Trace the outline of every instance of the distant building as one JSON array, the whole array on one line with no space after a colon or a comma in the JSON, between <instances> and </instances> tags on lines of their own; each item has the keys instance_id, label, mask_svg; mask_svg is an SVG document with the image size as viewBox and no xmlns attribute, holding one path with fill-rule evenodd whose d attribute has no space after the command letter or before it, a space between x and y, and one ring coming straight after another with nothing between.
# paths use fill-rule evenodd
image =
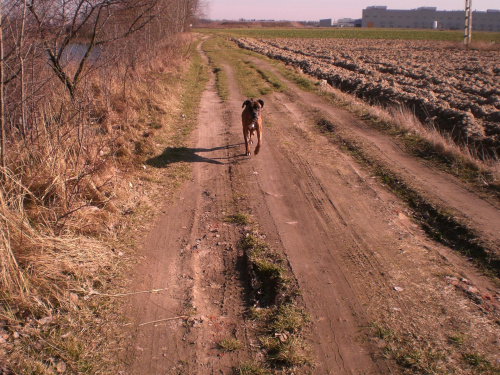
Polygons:
<instances>
[{"instance_id":1,"label":"distant building","mask_svg":"<svg viewBox=\"0 0 500 375\"><path fill-rule=\"evenodd\" d=\"M385 6L371 6L363 9L362 18L362 27L387 28L443 29L448 30L463 30L465 23L465 11L439 11L434 7L422 7L410 10L390 10ZM472 14L472 30L479 31L500 31L500 10L494 10L490 9L485 12L474 11Z\"/></svg>"},{"instance_id":2,"label":"distant building","mask_svg":"<svg viewBox=\"0 0 500 375\"><path fill-rule=\"evenodd\" d=\"M325 27L362 27L362 19L342 18L332 22L332 19L325 19L319 20L319 25L316 26Z\"/></svg>"},{"instance_id":3,"label":"distant building","mask_svg":"<svg viewBox=\"0 0 500 375\"><path fill-rule=\"evenodd\" d=\"M340 27L354 27L355 25L355 21L357 20L350 18L340 18L342 19L338 19L336 23L333 24L333 26Z\"/></svg>"},{"instance_id":4,"label":"distant building","mask_svg":"<svg viewBox=\"0 0 500 375\"><path fill-rule=\"evenodd\" d=\"M331 27L332 25L332 19L321 19L319 23L319 26L322 27Z\"/></svg>"}]
</instances>

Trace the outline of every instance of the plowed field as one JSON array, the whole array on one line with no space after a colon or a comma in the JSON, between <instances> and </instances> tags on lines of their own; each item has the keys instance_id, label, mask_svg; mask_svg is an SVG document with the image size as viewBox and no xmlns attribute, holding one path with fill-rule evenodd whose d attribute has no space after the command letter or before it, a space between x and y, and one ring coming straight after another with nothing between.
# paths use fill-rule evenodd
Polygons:
<instances>
[{"instance_id":1,"label":"plowed field","mask_svg":"<svg viewBox=\"0 0 500 375\"><path fill-rule=\"evenodd\" d=\"M286 38L260 39L238 38L237 42L240 46L298 67L307 73L328 81L331 85L366 99L372 103L387 105L402 105L413 110L423 122L448 134L457 142L471 146L482 153L498 156L500 148L500 51L492 45L481 50L465 49L459 44L450 42L430 41L326 39L308 39Z\"/></svg>"}]
</instances>

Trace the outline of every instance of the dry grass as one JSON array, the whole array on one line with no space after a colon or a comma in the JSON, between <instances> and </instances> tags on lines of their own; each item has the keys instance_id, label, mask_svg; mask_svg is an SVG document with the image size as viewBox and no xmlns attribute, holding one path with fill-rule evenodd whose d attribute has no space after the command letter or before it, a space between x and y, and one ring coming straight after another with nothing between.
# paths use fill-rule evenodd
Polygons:
<instances>
[{"instance_id":1,"label":"dry grass","mask_svg":"<svg viewBox=\"0 0 500 375\"><path fill-rule=\"evenodd\" d=\"M31 137L27 139L13 137L9 142L8 168L0 188L0 374L52 374L57 372L91 374L108 373L117 367L119 331L115 293L124 286L120 276L128 258L121 250L125 250L134 215L144 214L148 209L144 192L136 187L140 182L144 160L160 152L157 133L164 130L170 139L177 137L178 127L169 125L179 110L178 92L181 86L180 77L186 74L185 61L193 55L186 55L188 40L178 41L183 55L174 57L171 50L133 71L134 85L125 85L118 78L110 79L104 84L100 75L88 76L79 102L73 102L55 85L51 87L54 95L41 102Z\"/></svg>"},{"instance_id":2,"label":"dry grass","mask_svg":"<svg viewBox=\"0 0 500 375\"><path fill-rule=\"evenodd\" d=\"M426 125L422 124L410 110L402 107L382 108L374 106L366 110L372 119L389 126L389 130L396 138L401 140L409 152L418 157L432 162L438 167L457 177L473 186L487 197L491 197L495 200L500 201L500 159L488 157L476 151L469 145L459 145L447 136L440 133L432 124Z\"/></svg>"},{"instance_id":3,"label":"dry grass","mask_svg":"<svg viewBox=\"0 0 500 375\"><path fill-rule=\"evenodd\" d=\"M409 152L416 156L432 162L438 167L454 175L483 192L485 196L491 197L495 200L500 200L500 157L490 158L473 150L469 145L459 145L448 136L441 133L431 124L423 124L409 108L401 106L385 107L387 106L368 105L358 98L335 89L319 84L315 90L325 93L334 93L334 100L371 123L375 127L390 134L402 142Z\"/></svg>"},{"instance_id":4,"label":"dry grass","mask_svg":"<svg viewBox=\"0 0 500 375\"><path fill-rule=\"evenodd\" d=\"M218 344L218 348L223 351L228 352L233 352L242 349L244 346L241 342L236 339L232 338L231 339L227 339L221 340Z\"/></svg>"},{"instance_id":5,"label":"dry grass","mask_svg":"<svg viewBox=\"0 0 500 375\"><path fill-rule=\"evenodd\" d=\"M500 166L498 157L494 159L486 157L485 155L479 155L478 152L474 153L471 147L457 145L450 137L441 133L431 124L425 125L421 123L410 109L399 106L395 107L383 108L375 106L370 108L370 114L374 117L391 125L396 130L402 129L423 139L433 146L436 152L453 159L464 158L470 163L476 166L476 168L489 170L490 173L496 173L500 178ZM485 159L486 162L480 161Z\"/></svg>"},{"instance_id":6,"label":"dry grass","mask_svg":"<svg viewBox=\"0 0 500 375\"><path fill-rule=\"evenodd\" d=\"M107 289L117 270L117 256L99 240L66 230L63 234L55 235L53 226L31 220L24 209L22 197L30 190L10 176L0 193L1 204L0 211L1 222L0 269L0 332L5 344L0 347L0 357L7 360L0 367L5 373L51 373L54 368L63 368L80 373L99 370L93 359L95 349L102 350L107 346L105 331L97 327L97 320L104 322L105 318L101 314L106 307L106 302L92 295ZM102 332L97 336L89 336L88 332Z\"/></svg>"}]
</instances>

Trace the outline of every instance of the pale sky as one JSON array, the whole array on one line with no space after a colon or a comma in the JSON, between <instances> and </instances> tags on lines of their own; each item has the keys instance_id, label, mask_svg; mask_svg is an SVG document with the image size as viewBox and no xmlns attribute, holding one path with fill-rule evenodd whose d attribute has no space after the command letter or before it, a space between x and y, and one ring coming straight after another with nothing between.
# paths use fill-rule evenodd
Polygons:
<instances>
[{"instance_id":1,"label":"pale sky","mask_svg":"<svg viewBox=\"0 0 500 375\"><path fill-rule=\"evenodd\" d=\"M437 7L438 10L463 10L465 6L465 0L413 0L409 1L395 0L273 0L205 0L208 6L207 17L213 20L237 20L242 18L247 19L272 19L276 20L317 21L324 18L331 18L335 20L342 18L361 18L363 8L374 5L384 5L391 9L413 9L423 6ZM500 9L500 0L472 0L472 10L484 11L488 9Z\"/></svg>"}]
</instances>

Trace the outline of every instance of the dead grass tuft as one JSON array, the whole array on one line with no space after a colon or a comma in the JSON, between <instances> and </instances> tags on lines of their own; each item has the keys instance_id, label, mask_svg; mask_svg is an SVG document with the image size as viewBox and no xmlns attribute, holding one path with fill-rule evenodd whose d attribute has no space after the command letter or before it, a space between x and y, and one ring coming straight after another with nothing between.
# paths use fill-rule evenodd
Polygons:
<instances>
[{"instance_id":1,"label":"dead grass tuft","mask_svg":"<svg viewBox=\"0 0 500 375\"><path fill-rule=\"evenodd\" d=\"M247 362L243 363L235 370L236 374L241 375L271 375L273 372L268 368L262 364L257 362Z\"/></svg>"},{"instance_id":2,"label":"dead grass tuft","mask_svg":"<svg viewBox=\"0 0 500 375\"><path fill-rule=\"evenodd\" d=\"M466 182L472 184L479 190L500 200L500 162L498 158L489 158L484 155L479 155L479 151L474 152L472 147L465 145L461 146L447 136L442 134L431 124L424 126L410 110L401 106L384 109L373 106L370 110L376 118L390 126L390 130L394 135L402 140L409 151L419 157L431 161L442 168Z\"/></svg>"},{"instance_id":3,"label":"dead grass tuft","mask_svg":"<svg viewBox=\"0 0 500 375\"><path fill-rule=\"evenodd\" d=\"M223 351L229 352L233 352L239 350L243 348L243 344L239 341L233 338L229 339L227 339L221 340L218 344L219 349Z\"/></svg>"},{"instance_id":4,"label":"dead grass tuft","mask_svg":"<svg viewBox=\"0 0 500 375\"><path fill-rule=\"evenodd\" d=\"M230 223L232 223L245 226L245 225L249 225L251 222L248 214L242 213L235 213L237 214L227 216L225 219L225 222Z\"/></svg>"},{"instance_id":5,"label":"dead grass tuft","mask_svg":"<svg viewBox=\"0 0 500 375\"><path fill-rule=\"evenodd\" d=\"M79 373L85 369L98 370L93 360L94 347L104 349L107 345L105 336L89 337L86 331L96 331L96 319L104 320L100 315L106 305L105 301L92 299L92 293L107 289L116 272L118 264L116 255L99 240L81 235L77 236L68 230L56 236L52 227L42 222L33 222L23 209L21 197L29 190L11 177L5 185L17 190L0 190L0 230L2 242L0 248L0 330L5 343L0 349L3 358L10 358L9 363L2 371L27 374L38 368L39 373L49 373L60 366Z\"/></svg>"}]
</instances>

